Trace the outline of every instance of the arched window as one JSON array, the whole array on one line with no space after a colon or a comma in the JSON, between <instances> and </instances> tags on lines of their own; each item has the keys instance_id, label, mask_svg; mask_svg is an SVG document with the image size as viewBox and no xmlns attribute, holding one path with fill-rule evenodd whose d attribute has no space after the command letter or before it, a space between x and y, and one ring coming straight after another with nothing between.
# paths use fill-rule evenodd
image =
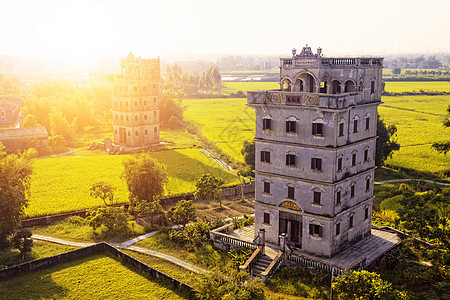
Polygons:
<instances>
[{"instance_id":1,"label":"arched window","mask_svg":"<svg viewBox=\"0 0 450 300\"><path fill-rule=\"evenodd\" d=\"M350 92L354 92L355 90L355 85L353 81L351 80L347 80L345 83L345 91L343 92L347 93Z\"/></svg>"},{"instance_id":2,"label":"arched window","mask_svg":"<svg viewBox=\"0 0 450 300\"><path fill-rule=\"evenodd\" d=\"M333 80L332 83L332 94L337 94L341 93L341 85L340 81L336 80Z\"/></svg>"}]
</instances>

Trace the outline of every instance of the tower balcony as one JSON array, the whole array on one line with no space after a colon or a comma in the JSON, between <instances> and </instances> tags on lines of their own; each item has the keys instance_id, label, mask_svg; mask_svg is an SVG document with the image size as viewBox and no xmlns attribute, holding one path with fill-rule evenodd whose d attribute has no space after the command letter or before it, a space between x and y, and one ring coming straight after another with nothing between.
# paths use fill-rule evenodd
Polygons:
<instances>
[{"instance_id":1,"label":"tower balcony","mask_svg":"<svg viewBox=\"0 0 450 300\"><path fill-rule=\"evenodd\" d=\"M254 105L272 105L305 107L309 107L325 109L345 109L352 106L364 104L381 102L381 98L377 98L375 94L365 97L363 96L363 92L353 92L338 94L311 93L307 92L292 92L280 90L259 90L255 91L247 91L247 104L251 106Z\"/></svg>"}]
</instances>

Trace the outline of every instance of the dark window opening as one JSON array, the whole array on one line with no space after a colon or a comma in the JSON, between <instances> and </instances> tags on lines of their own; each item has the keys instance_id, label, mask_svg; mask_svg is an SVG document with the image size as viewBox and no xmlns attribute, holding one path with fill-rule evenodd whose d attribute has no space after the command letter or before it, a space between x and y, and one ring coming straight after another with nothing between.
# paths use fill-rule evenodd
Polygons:
<instances>
[{"instance_id":1,"label":"dark window opening","mask_svg":"<svg viewBox=\"0 0 450 300\"><path fill-rule=\"evenodd\" d=\"M314 191L314 195L313 202L315 204L321 204L321 192Z\"/></svg>"},{"instance_id":2,"label":"dark window opening","mask_svg":"<svg viewBox=\"0 0 450 300\"><path fill-rule=\"evenodd\" d=\"M321 171L322 169L322 159L320 158L311 158L311 169Z\"/></svg>"},{"instance_id":3,"label":"dark window opening","mask_svg":"<svg viewBox=\"0 0 450 300\"><path fill-rule=\"evenodd\" d=\"M352 166L355 166L356 164L356 153L353 153L352 156Z\"/></svg>"},{"instance_id":4,"label":"dark window opening","mask_svg":"<svg viewBox=\"0 0 450 300\"><path fill-rule=\"evenodd\" d=\"M271 130L271 119L263 119L263 130Z\"/></svg>"},{"instance_id":5,"label":"dark window opening","mask_svg":"<svg viewBox=\"0 0 450 300\"><path fill-rule=\"evenodd\" d=\"M323 124L321 123L313 123L312 126L312 134L314 135L323 136Z\"/></svg>"},{"instance_id":6,"label":"dark window opening","mask_svg":"<svg viewBox=\"0 0 450 300\"><path fill-rule=\"evenodd\" d=\"M270 162L270 152L268 151L261 151L261 162L271 163Z\"/></svg>"},{"instance_id":7,"label":"dark window opening","mask_svg":"<svg viewBox=\"0 0 450 300\"><path fill-rule=\"evenodd\" d=\"M339 126L339 136L344 136L344 123L340 123Z\"/></svg>"},{"instance_id":8,"label":"dark window opening","mask_svg":"<svg viewBox=\"0 0 450 300\"><path fill-rule=\"evenodd\" d=\"M320 237L322 237L322 226L314 224L310 224L309 231L310 231L310 235Z\"/></svg>"},{"instance_id":9,"label":"dark window opening","mask_svg":"<svg viewBox=\"0 0 450 300\"><path fill-rule=\"evenodd\" d=\"M357 133L358 131L358 120L355 119L353 122L354 122L354 128L353 133Z\"/></svg>"},{"instance_id":10,"label":"dark window opening","mask_svg":"<svg viewBox=\"0 0 450 300\"><path fill-rule=\"evenodd\" d=\"M268 182L264 182L264 193L266 193L270 194L270 183Z\"/></svg>"},{"instance_id":11,"label":"dark window opening","mask_svg":"<svg viewBox=\"0 0 450 300\"><path fill-rule=\"evenodd\" d=\"M354 197L355 195L355 185L352 185L351 188L351 192L350 197Z\"/></svg>"},{"instance_id":12,"label":"dark window opening","mask_svg":"<svg viewBox=\"0 0 450 300\"><path fill-rule=\"evenodd\" d=\"M320 84L320 93L327 93L327 83L326 81L322 81Z\"/></svg>"},{"instance_id":13,"label":"dark window opening","mask_svg":"<svg viewBox=\"0 0 450 300\"><path fill-rule=\"evenodd\" d=\"M368 116L365 120L365 129L368 130L369 130L370 126L370 119Z\"/></svg>"},{"instance_id":14,"label":"dark window opening","mask_svg":"<svg viewBox=\"0 0 450 300\"><path fill-rule=\"evenodd\" d=\"M262 221L266 224L270 224L270 214L268 213L264 213L264 221Z\"/></svg>"},{"instance_id":15,"label":"dark window opening","mask_svg":"<svg viewBox=\"0 0 450 300\"><path fill-rule=\"evenodd\" d=\"M374 94L375 92L375 81L371 81L371 94Z\"/></svg>"},{"instance_id":16,"label":"dark window opening","mask_svg":"<svg viewBox=\"0 0 450 300\"><path fill-rule=\"evenodd\" d=\"M287 154L286 157L286 165L288 166L295 167L295 155L293 154Z\"/></svg>"},{"instance_id":17,"label":"dark window opening","mask_svg":"<svg viewBox=\"0 0 450 300\"><path fill-rule=\"evenodd\" d=\"M340 204L341 202L341 191L338 191L336 194L336 204Z\"/></svg>"},{"instance_id":18,"label":"dark window opening","mask_svg":"<svg viewBox=\"0 0 450 300\"><path fill-rule=\"evenodd\" d=\"M368 160L368 149L365 149L364 152L364 161L367 162Z\"/></svg>"},{"instance_id":19,"label":"dark window opening","mask_svg":"<svg viewBox=\"0 0 450 300\"><path fill-rule=\"evenodd\" d=\"M148 135L148 130L145 130L145 135Z\"/></svg>"},{"instance_id":20,"label":"dark window opening","mask_svg":"<svg viewBox=\"0 0 450 300\"><path fill-rule=\"evenodd\" d=\"M367 206L365 209L365 213L364 211L365 215L364 219L367 220L369 217L369 209Z\"/></svg>"},{"instance_id":21,"label":"dark window opening","mask_svg":"<svg viewBox=\"0 0 450 300\"><path fill-rule=\"evenodd\" d=\"M138 131L135 131L135 136L138 136Z\"/></svg>"},{"instance_id":22,"label":"dark window opening","mask_svg":"<svg viewBox=\"0 0 450 300\"><path fill-rule=\"evenodd\" d=\"M367 178L366 181L366 191L370 190L370 178Z\"/></svg>"},{"instance_id":23,"label":"dark window opening","mask_svg":"<svg viewBox=\"0 0 450 300\"><path fill-rule=\"evenodd\" d=\"M287 198L290 199L296 199L294 198L295 194L294 196L295 191L294 187L290 187L289 185L288 190L288 194Z\"/></svg>"},{"instance_id":24,"label":"dark window opening","mask_svg":"<svg viewBox=\"0 0 450 300\"><path fill-rule=\"evenodd\" d=\"M296 121L286 121L286 133L296 133Z\"/></svg>"},{"instance_id":25,"label":"dark window opening","mask_svg":"<svg viewBox=\"0 0 450 300\"><path fill-rule=\"evenodd\" d=\"M336 226L336 235L337 237L340 233L340 223L337 223Z\"/></svg>"},{"instance_id":26,"label":"dark window opening","mask_svg":"<svg viewBox=\"0 0 450 300\"><path fill-rule=\"evenodd\" d=\"M338 157L337 166L337 170L340 171L342 170L342 157L340 157L339 159Z\"/></svg>"},{"instance_id":27,"label":"dark window opening","mask_svg":"<svg viewBox=\"0 0 450 300\"><path fill-rule=\"evenodd\" d=\"M353 216L350 216L349 221L349 228L353 228Z\"/></svg>"}]
</instances>

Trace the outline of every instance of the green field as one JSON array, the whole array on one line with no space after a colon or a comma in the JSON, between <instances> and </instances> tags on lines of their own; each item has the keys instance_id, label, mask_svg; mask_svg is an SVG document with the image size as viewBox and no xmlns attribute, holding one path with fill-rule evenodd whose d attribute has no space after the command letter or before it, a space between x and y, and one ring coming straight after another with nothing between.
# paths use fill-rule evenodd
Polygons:
<instances>
[{"instance_id":1,"label":"green field","mask_svg":"<svg viewBox=\"0 0 450 300\"><path fill-rule=\"evenodd\" d=\"M243 157L240 152L244 141L250 141L254 138L255 122L255 114L252 108L245 105L247 100L244 98L225 98L221 99L189 99L182 102L187 106L184 115L186 120L200 127L202 133L208 140L213 142L226 154L240 162L244 162Z\"/></svg>"},{"instance_id":2,"label":"green field","mask_svg":"<svg viewBox=\"0 0 450 300\"><path fill-rule=\"evenodd\" d=\"M414 91L419 92L420 90L429 91L450 92L450 82L446 81L400 81L396 82L390 81L385 83L385 90L388 92L393 92L397 93L409 91L410 92Z\"/></svg>"},{"instance_id":3,"label":"green field","mask_svg":"<svg viewBox=\"0 0 450 300\"><path fill-rule=\"evenodd\" d=\"M89 257L73 261L8 279L0 281L1 299L8 299L120 299L186 299L179 295L157 281L137 273L137 269L124 265L121 261L111 257L103 255L96 255Z\"/></svg>"},{"instance_id":4,"label":"green field","mask_svg":"<svg viewBox=\"0 0 450 300\"><path fill-rule=\"evenodd\" d=\"M260 90L275 89L279 89L280 87L279 83L277 82L225 82L224 84L224 88L222 89L222 93L227 94L235 93L239 91L243 91L245 93L250 90Z\"/></svg>"},{"instance_id":5,"label":"green field","mask_svg":"<svg viewBox=\"0 0 450 300\"><path fill-rule=\"evenodd\" d=\"M66 157L40 159L34 160L34 173L30 191L29 205L25 210L26 216L31 217L84 209L102 205L101 200L90 197L89 188L94 182L101 181L109 182L117 188L116 196L119 203L128 202L128 193L125 181L119 178L123 168L122 162L128 155L117 156L99 155L100 156ZM170 191L170 195L194 192L196 181L206 172L222 178L228 183L238 183L237 177L233 174L222 169L212 160L197 149L178 149L150 153L153 157L166 166L169 177L168 191Z\"/></svg>"}]
</instances>

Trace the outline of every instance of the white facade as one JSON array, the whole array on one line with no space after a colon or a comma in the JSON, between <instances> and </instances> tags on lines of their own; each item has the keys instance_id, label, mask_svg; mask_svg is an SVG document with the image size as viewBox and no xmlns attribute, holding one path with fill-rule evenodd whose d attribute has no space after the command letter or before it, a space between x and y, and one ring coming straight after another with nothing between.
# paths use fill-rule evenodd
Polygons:
<instances>
[{"instance_id":1,"label":"white facade","mask_svg":"<svg viewBox=\"0 0 450 300\"><path fill-rule=\"evenodd\" d=\"M353 243L370 234L375 160L377 109L381 99L382 58L323 58L320 53L314 55L309 47L304 47L301 54L281 59L280 76L280 90L248 91L248 104L256 111L255 218L255 230L265 229L267 242L278 243L280 233L286 233L289 243L304 251L314 255L330 257Z\"/></svg>"}]
</instances>

